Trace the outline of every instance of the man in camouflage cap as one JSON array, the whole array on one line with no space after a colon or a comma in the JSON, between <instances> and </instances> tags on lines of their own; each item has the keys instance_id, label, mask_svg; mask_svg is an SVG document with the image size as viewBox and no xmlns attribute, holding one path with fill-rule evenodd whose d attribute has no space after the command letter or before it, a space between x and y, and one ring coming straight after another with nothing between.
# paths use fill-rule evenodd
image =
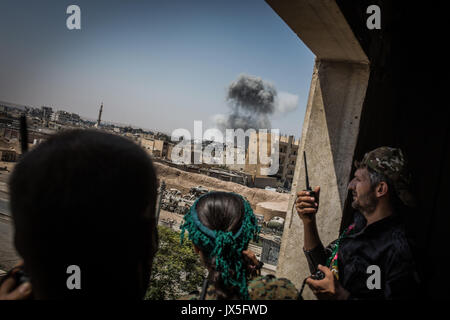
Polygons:
<instances>
[{"instance_id":1,"label":"man in camouflage cap","mask_svg":"<svg viewBox=\"0 0 450 320\"><path fill-rule=\"evenodd\" d=\"M303 222L305 239L304 250L312 274L318 269L324 273L324 279L318 280L308 279L306 282L319 299L404 299L417 298L419 282L410 244L406 236L401 216L399 212L401 207L414 206L414 200L409 191L410 175L407 168L405 157L400 149L388 147L380 147L365 154L362 160L355 162L356 171L347 188L353 195L352 206L356 211L354 221L341 235L326 248L322 244L317 229L315 218L319 205L320 186L315 188L316 196L312 197L307 190L299 192L296 204L297 211Z\"/></svg>"},{"instance_id":2,"label":"man in camouflage cap","mask_svg":"<svg viewBox=\"0 0 450 320\"><path fill-rule=\"evenodd\" d=\"M366 167L373 171L386 177L389 181L397 197L407 206L411 207L415 206L415 202L409 191L409 187L411 179L411 175L408 171L406 161L401 150L399 149L388 147L380 147L370 152L366 153L361 162L355 162L355 166L358 168L362 167Z\"/></svg>"}]
</instances>

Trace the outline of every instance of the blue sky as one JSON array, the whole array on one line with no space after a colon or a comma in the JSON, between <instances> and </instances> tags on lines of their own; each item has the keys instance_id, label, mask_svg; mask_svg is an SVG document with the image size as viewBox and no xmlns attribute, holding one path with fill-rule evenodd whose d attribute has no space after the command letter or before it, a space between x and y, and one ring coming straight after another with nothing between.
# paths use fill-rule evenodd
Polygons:
<instances>
[{"instance_id":1,"label":"blue sky","mask_svg":"<svg viewBox=\"0 0 450 320\"><path fill-rule=\"evenodd\" d=\"M274 11L263 1L252 0L240 1L144 1L140 0L78 1L45 1L1 0L0 8L0 100L35 106L46 105L96 119L100 102L104 103L103 119L171 133L175 128L185 128L192 131L194 120L204 120L204 129L214 126L213 116L229 112L226 102L227 86L243 73L259 77L272 83L279 92L286 92L298 96L298 107L293 111L272 115L272 128L279 128L282 133L300 136L313 68L314 56ZM81 30L67 30L66 25L66 7L76 3L81 9Z\"/></svg>"}]
</instances>

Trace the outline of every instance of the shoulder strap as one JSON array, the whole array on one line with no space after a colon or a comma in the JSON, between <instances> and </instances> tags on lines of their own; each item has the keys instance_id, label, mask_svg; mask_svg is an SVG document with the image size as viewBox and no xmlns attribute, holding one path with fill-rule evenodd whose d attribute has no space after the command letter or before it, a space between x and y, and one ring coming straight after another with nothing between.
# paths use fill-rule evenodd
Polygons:
<instances>
[{"instance_id":1,"label":"shoulder strap","mask_svg":"<svg viewBox=\"0 0 450 320\"><path fill-rule=\"evenodd\" d=\"M199 299L200 300L205 300L205 298L207 291L209 283L208 278L209 277L206 277L203 282L201 293Z\"/></svg>"}]
</instances>

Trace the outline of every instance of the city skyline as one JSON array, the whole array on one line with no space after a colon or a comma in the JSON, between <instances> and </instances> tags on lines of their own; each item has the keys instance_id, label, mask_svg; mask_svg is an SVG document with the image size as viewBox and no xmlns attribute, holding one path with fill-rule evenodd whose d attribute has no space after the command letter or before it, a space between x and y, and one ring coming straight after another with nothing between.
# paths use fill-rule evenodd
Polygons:
<instances>
[{"instance_id":1,"label":"city skyline","mask_svg":"<svg viewBox=\"0 0 450 320\"><path fill-rule=\"evenodd\" d=\"M81 9L81 30L68 30L65 23L69 1L42 1L34 4L21 0L1 2L0 35L3 47L0 56L0 100L38 107L43 105L74 113L95 121L100 103L104 103L103 121L159 131L169 134L178 127L192 130L195 119L203 121L205 128L216 126L215 119L229 111L226 99L228 86L242 74L254 76L271 83L276 87L279 97L287 98L295 106L271 116L272 127L281 129L283 133L299 137L307 101L314 60L312 53L264 1L196 2L189 4L180 1L167 4L154 2L122 1L76 1Z\"/></svg>"}]
</instances>

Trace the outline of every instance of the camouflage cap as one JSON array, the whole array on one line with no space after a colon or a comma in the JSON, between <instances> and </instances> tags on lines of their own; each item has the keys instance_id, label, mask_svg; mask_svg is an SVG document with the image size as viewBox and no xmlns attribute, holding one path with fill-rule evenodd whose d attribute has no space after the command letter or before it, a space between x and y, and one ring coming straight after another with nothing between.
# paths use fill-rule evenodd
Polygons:
<instances>
[{"instance_id":1,"label":"camouflage cap","mask_svg":"<svg viewBox=\"0 0 450 320\"><path fill-rule=\"evenodd\" d=\"M393 184L397 195L404 204L408 206L415 206L415 202L413 197L409 191L409 187L411 179L411 176L407 168L407 162L401 150L397 148L387 147L383 146L366 153L360 162L355 162L356 167L366 166L374 171L382 174L388 178Z\"/></svg>"},{"instance_id":2,"label":"camouflage cap","mask_svg":"<svg viewBox=\"0 0 450 320\"><path fill-rule=\"evenodd\" d=\"M293 283L289 280L285 278L277 278L269 273L268 275L262 276L257 277L249 282L248 289L251 300L296 300L298 297L298 292Z\"/></svg>"}]
</instances>

